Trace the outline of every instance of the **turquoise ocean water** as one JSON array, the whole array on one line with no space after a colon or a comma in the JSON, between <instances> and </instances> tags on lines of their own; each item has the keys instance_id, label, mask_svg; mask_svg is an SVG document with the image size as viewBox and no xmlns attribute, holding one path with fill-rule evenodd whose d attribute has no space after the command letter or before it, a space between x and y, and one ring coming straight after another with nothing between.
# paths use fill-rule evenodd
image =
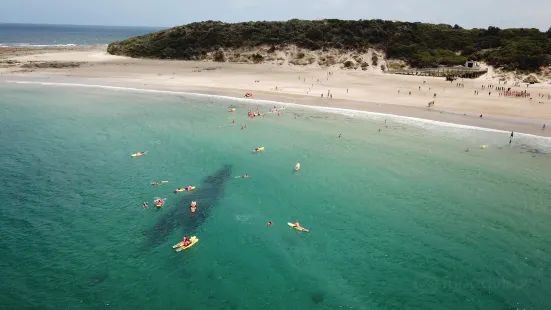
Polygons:
<instances>
[{"instance_id":1,"label":"turquoise ocean water","mask_svg":"<svg viewBox=\"0 0 551 310\"><path fill-rule=\"evenodd\" d=\"M507 133L442 126L405 119L349 112L348 116L288 105L280 115L248 120L247 109L257 110L256 102L231 101L218 98L86 88L11 84L0 84L0 233L0 291L0 309L472 309L550 309L551 213L550 140L517 134L509 147ZM185 234L198 236L200 240L193 248L177 253L171 248ZM141 204L156 197L167 198L164 209L143 209ZM194 218L188 211L189 195L196 197L202 215ZM175 187L197 184L196 194L174 194ZM307 234L292 230L285 223L297 220L311 231ZM129 154L146 150L148 155L132 159ZM266 147L264 153L252 154L252 149L258 145ZM170 182L157 187L149 185L153 180ZM297 162L301 163L300 173L291 171ZM236 113L228 113L228 106L236 105ZM270 106L263 104L258 108L266 113ZM249 179L235 178L247 172Z\"/></svg>"}]
</instances>

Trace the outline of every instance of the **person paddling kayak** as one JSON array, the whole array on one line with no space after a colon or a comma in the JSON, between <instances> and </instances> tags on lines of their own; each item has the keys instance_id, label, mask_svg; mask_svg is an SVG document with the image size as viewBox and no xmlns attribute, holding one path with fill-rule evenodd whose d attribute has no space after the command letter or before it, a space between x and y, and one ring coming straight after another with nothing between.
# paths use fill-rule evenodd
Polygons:
<instances>
[{"instance_id":1,"label":"person paddling kayak","mask_svg":"<svg viewBox=\"0 0 551 310\"><path fill-rule=\"evenodd\" d=\"M182 242L182 246L186 247L190 245L191 243L191 241L186 237L188 236L184 236Z\"/></svg>"},{"instance_id":2,"label":"person paddling kayak","mask_svg":"<svg viewBox=\"0 0 551 310\"><path fill-rule=\"evenodd\" d=\"M299 229L303 229L303 227L301 227L299 222L298 221L297 219L294 225L295 225L295 228Z\"/></svg>"}]
</instances>

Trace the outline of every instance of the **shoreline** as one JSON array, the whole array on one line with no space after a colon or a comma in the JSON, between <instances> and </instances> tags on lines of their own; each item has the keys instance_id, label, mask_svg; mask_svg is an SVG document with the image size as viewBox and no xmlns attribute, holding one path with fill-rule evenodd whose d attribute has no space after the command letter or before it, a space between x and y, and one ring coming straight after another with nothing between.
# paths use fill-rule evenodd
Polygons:
<instances>
[{"instance_id":1,"label":"shoreline","mask_svg":"<svg viewBox=\"0 0 551 310\"><path fill-rule=\"evenodd\" d=\"M433 125L489 132L502 133L509 136L510 131L495 128L478 126L462 123L447 122L441 120L390 113L325 106L313 104L281 101L274 98L270 99L266 98L262 99L254 98L252 99L234 96L234 94L220 90L214 92L214 89L201 91L186 90L188 91L153 88L142 88L130 85L122 86L96 84L47 81L20 79L13 80L5 79L0 79L0 82L11 84L21 84L63 87L98 88L115 91L123 91L149 93L156 93L180 96L191 96L215 98L238 101L243 103L273 104L289 105L289 106L316 110L328 113L333 113L353 117L359 117L358 114L362 114L379 117L380 119L391 118L402 120L410 120L417 123L428 123ZM539 135L528 132L515 131L515 134L537 138L550 143L551 146L551 136ZM427 112L441 115L446 114L452 117L460 117L459 115L442 112L442 114L435 110ZM514 121L518 127L525 120L509 120L508 124ZM482 121L488 124L488 118Z\"/></svg>"},{"instance_id":2,"label":"shoreline","mask_svg":"<svg viewBox=\"0 0 551 310\"><path fill-rule=\"evenodd\" d=\"M139 90L153 90L192 94L216 95L240 100L247 91L254 95L250 100L266 100L283 103L288 103L347 113L368 112L433 121L461 126L475 127L501 131L507 133L511 131L544 137L551 137L551 128L542 131L542 124L551 125L551 101L547 101L547 94L551 94L551 85L541 84L527 89L534 94L545 94L546 98L533 100L487 95L472 95L480 88L492 83L501 84L489 77L473 80L464 80L462 88L438 78L405 76L373 72L363 72L333 68L317 68L305 66L282 66L270 64L247 64L192 61L137 59L110 55L100 48L95 47L82 50L80 46L76 50L41 53L22 56L14 55L5 59L19 62L15 65L0 67L0 81L27 81L39 83L61 83L95 85L99 87L124 87ZM17 65L35 62L79 62L79 67L62 68L46 67L17 70ZM432 109L426 107L430 99L437 102ZM433 92L438 92L438 97L432 97ZM327 98L323 93L332 95ZM520 91L526 87L517 87Z\"/></svg>"}]
</instances>

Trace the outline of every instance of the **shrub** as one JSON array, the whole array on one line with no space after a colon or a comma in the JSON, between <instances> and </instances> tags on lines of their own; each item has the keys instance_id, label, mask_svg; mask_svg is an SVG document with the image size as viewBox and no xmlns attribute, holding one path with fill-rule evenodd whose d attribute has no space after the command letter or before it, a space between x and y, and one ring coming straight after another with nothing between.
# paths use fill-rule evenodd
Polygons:
<instances>
[{"instance_id":1,"label":"shrub","mask_svg":"<svg viewBox=\"0 0 551 310\"><path fill-rule=\"evenodd\" d=\"M353 61L349 60L345 61L343 64L344 68L353 68L355 64Z\"/></svg>"},{"instance_id":2,"label":"shrub","mask_svg":"<svg viewBox=\"0 0 551 310\"><path fill-rule=\"evenodd\" d=\"M224 51L220 49L213 54L214 61L219 62L224 62L226 61L226 57Z\"/></svg>"},{"instance_id":3,"label":"shrub","mask_svg":"<svg viewBox=\"0 0 551 310\"><path fill-rule=\"evenodd\" d=\"M545 32L535 29L502 29L495 27L484 29L464 29L457 25L453 27L449 25L371 20L349 21L331 19L310 21L300 20L293 20L285 22L261 22L227 23L212 21L193 23L109 44L108 52L112 54L146 58L201 59L208 53L214 52L221 48L225 50L240 48L254 48L267 45L272 47L267 52L272 53L280 46L294 45L309 50L341 49L359 51L363 51L369 48L376 47L384 51L389 59L400 59L412 66L417 67L460 64L469 56L494 65L511 69L535 70L550 63L551 49L551 29Z\"/></svg>"},{"instance_id":4,"label":"shrub","mask_svg":"<svg viewBox=\"0 0 551 310\"><path fill-rule=\"evenodd\" d=\"M252 55L252 59L254 63L259 63L263 61L264 57L261 55L256 53Z\"/></svg>"},{"instance_id":5,"label":"shrub","mask_svg":"<svg viewBox=\"0 0 551 310\"><path fill-rule=\"evenodd\" d=\"M372 56L372 64L373 66L377 66L378 64L378 57L376 53L373 53Z\"/></svg>"}]
</instances>

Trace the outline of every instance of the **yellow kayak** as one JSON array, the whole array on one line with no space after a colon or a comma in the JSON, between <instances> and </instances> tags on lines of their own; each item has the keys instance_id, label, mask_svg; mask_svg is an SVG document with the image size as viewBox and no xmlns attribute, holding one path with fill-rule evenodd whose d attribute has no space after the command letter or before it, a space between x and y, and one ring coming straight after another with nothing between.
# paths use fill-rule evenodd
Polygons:
<instances>
[{"instance_id":1,"label":"yellow kayak","mask_svg":"<svg viewBox=\"0 0 551 310\"><path fill-rule=\"evenodd\" d=\"M137 157L142 156L146 154L146 152L138 152L130 155L132 156L130 157Z\"/></svg>"},{"instance_id":2,"label":"yellow kayak","mask_svg":"<svg viewBox=\"0 0 551 310\"><path fill-rule=\"evenodd\" d=\"M178 188L174 191L178 193L180 192L184 192L189 190L186 188ZM193 186L192 186L190 191L195 189L197 187Z\"/></svg>"},{"instance_id":3,"label":"yellow kayak","mask_svg":"<svg viewBox=\"0 0 551 310\"><path fill-rule=\"evenodd\" d=\"M298 171L300 168L300 163L297 163L295 166L295 171Z\"/></svg>"},{"instance_id":4,"label":"yellow kayak","mask_svg":"<svg viewBox=\"0 0 551 310\"><path fill-rule=\"evenodd\" d=\"M189 248L196 244L199 240L196 236L193 236L188 239L192 242L187 246L185 247L183 246L183 242L180 242L172 246L172 247L176 249L176 252L178 252Z\"/></svg>"},{"instance_id":5,"label":"yellow kayak","mask_svg":"<svg viewBox=\"0 0 551 310\"><path fill-rule=\"evenodd\" d=\"M253 152L260 152L264 151L264 147L261 147L257 149L253 149Z\"/></svg>"},{"instance_id":6,"label":"yellow kayak","mask_svg":"<svg viewBox=\"0 0 551 310\"><path fill-rule=\"evenodd\" d=\"M301 227L302 228L298 228L294 225L296 224L290 223L288 223L289 226L297 230L304 232L309 232L309 230L305 228Z\"/></svg>"}]
</instances>

